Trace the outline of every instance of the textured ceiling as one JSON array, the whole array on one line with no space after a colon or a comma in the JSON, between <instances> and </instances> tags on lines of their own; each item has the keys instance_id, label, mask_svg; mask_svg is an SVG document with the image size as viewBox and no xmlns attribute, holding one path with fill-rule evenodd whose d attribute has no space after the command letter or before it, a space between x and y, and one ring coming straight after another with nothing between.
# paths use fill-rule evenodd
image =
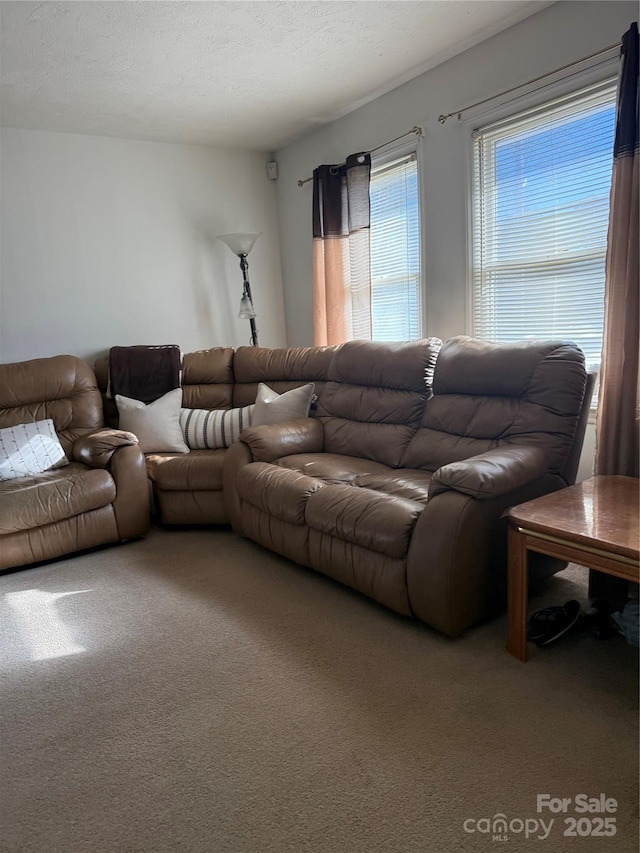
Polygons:
<instances>
[{"instance_id":1,"label":"textured ceiling","mask_svg":"<svg viewBox=\"0 0 640 853\"><path fill-rule=\"evenodd\" d=\"M312 127L328 122L537 11L550 3L515 0L459 2L424 2L420 0L312 2L298 0L173 2L169 0L68 2L1 2L2 123L7 126L143 139L212 144L270 151Z\"/></svg>"}]
</instances>

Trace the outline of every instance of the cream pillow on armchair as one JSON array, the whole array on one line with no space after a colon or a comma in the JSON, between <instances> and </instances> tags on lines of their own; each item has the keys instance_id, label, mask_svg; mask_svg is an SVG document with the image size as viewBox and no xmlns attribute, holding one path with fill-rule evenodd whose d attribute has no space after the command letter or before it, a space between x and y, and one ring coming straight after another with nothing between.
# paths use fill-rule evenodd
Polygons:
<instances>
[{"instance_id":1,"label":"cream pillow on armchair","mask_svg":"<svg viewBox=\"0 0 640 853\"><path fill-rule=\"evenodd\" d=\"M55 427L52 418L0 429L0 481L3 481L38 475L49 470L65 466L69 463L55 431Z\"/></svg>"},{"instance_id":2,"label":"cream pillow on armchair","mask_svg":"<svg viewBox=\"0 0 640 853\"><path fill-rule=\"evenodd\" d=\"M149 404L120 395L114 395L119 415L119 428L134 433L138 438L141 450L145 453L158 453L163 452L186 453L190 451L184 441L180 421L180 415L182 403L182 388L171 391Z\"/></svg>"}]
</instances>

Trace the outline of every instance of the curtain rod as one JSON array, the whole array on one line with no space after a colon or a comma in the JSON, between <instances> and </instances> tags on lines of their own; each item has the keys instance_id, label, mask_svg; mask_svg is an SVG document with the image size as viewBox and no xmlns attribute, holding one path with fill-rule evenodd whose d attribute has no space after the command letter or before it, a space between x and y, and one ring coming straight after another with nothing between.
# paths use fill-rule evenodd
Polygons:
<instances>
[{"instance_id":1,"label":"curtain rod","mask_svg":"<svg viewBox=\"0 0 640 853\"><path fill-rule=\"evenodd\" d=\"M441 114L438 119L439 123L444 124L450 117L457 116L459 120L462 113L500 97L511 93L521 88L535 83L555 74L620 47L622 42L618 42L553 70L506 90L447 114Z\"/></svg>"},{"instance_id":2,"label":"curtain rod","mask_svg":"<svg viewBox=\"0 0 640 853\"><path fill-rule=\"evenodd\" d=\"M412 135L422 136L423 132L421 126L414 126L411 130L396 137L366 152L370 154L375 152L407 136ZM300 188L309 181L313 180L313 175L303 180L298 180L297 183Z\"/></svg>"}]
</instances>

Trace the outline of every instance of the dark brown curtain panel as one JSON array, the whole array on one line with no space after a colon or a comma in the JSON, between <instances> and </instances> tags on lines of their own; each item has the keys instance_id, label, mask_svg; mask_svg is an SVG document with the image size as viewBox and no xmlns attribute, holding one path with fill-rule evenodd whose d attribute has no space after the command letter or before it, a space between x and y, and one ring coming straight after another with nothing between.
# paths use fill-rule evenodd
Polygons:
<instances>
[{"instance_id":1,"label":"dark brown curtain panel","mask_svg":"<svg viewBox=\"0 0 640 853\"><path fill-rule=\"evenodd\" d=\"M595 473L639 476L639 432L638 427L639 407L638 373L640 332L639 321L639 175L638 170L639 146L638 103L639 61L638 26L635 22L622 39L620 79L618 94L606 270L605 307L605 323L596 435Z\"/></svg>"},{"instance_id":2,"label":"dark brown curtain panel","mask_svg":"<svg viewBox=\"0 0 640 853\"><path fill-rule=\"evenodd\" d=\"M371 339L371 282L370 259L370 183L371 161L369 153L352 154L343 165L322 165L313 172L313 283L314 345L331 345L354 339Z\"/></svg>"}]
</instances>

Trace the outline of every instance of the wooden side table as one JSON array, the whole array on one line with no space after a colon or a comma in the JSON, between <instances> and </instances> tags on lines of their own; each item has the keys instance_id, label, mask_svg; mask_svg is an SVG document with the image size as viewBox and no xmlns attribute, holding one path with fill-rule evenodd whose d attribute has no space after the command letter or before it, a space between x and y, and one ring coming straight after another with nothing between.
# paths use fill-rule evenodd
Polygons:
<instances>
[{"instance_id":1,"label":"wooden side table","mask_svg":"<svg viewBox=\"0 0 640 853\"><path fill-rule=\"evenodd\" d=\"M509 554L508 571L508 651L522 661L527 661L528 552L533 551L572 562L637 583L640 579L639 566L639 479L620 476L599 476L511 508L507 514L509 524L508 539Z\"/></svg>"}]
</instances>

